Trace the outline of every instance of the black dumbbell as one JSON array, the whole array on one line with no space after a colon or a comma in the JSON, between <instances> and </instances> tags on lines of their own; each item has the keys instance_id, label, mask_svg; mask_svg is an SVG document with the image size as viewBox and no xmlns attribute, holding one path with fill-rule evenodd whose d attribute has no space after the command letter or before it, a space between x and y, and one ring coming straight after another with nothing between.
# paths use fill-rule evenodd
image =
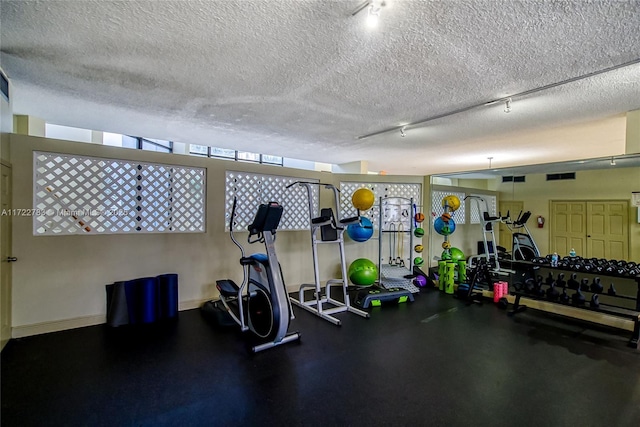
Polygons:
<instances>
[{"instance_id":1,"label":"black dumbbell","mask_svg":"<svg viewBox=\"0 0 640 427\"><path fill-rule=\"evenodd\" d=\"M556 286L560 288L562 288L566 286L566 282L564 279L565 276L564 273L559 273L556 282Z\"/></svg>"},{"instance_id":2,"label":"black dumbbell","mask_svg":"<svg viewBox=\"0 0 640 427\"><path fill-rule=\"evenodd\" d=\"M616 294L616 290L613 283L611 283L608 289L607 294L613 296L617 295Z\"/></svg>"},{"instance_id":3,"label":"black dumbbell","mask_svg":"<svg viewBox=\"0 0 640 427\"><path fill-rule=\"evenodd\" d=\"M547 277L545 281L545 283L548 287L549 286L554 282L553 272L549 272Z\"/></svg>"},{"instance_id":4,"label":"black dumbbell","mask_svg":"<svg viewBox=\"0 0 640 427\"><path fill-rule=\"evenodd\" d=\"M599 298L598 294L593 294L591 300L590 299L590 304L591 308L599 308L600 303L599 302Z\"/></svg>"},{"instance_id":5,"label":"black dumbbell","mask_svg":"<svg viewBox=\"0 0 640 427\"><path fill-rule=\"evenodd\" d=\"M564 304L569 304L570 298L567 293L566 290L566 288L563 288L562 294L560 294L559 299L560 302Z\"/></svg>"},{"instance_id":6,"label":"black dumbbell","mask_svg":"<svg viewBox=\"0 0 640 427\"><path fill-rule=\"evenodd\" d=\"M589 291L590 289L589 283L589 279L587 278L583 278L580 285L580 290L583 291Z\"/></svg>"},{"instance_id":7,"label":"black dumbbell","mask_svg":"<svg viewBox=\"0 0 640 427\"><path fill-rule=\"evenodd\" d=\"M601 284L600 277L594 277L593 282L592 282L590 287L590 291L597 294L602 292L603 290L603 285Z\"/></svg>"},{"instance_id":8,"label":"black dumbbell","mask_svg":"<svg viewBox=\"0 0 640 427\"><path fill-rule=\"evenodd\" d=\"M554 281L549 287L546 292L547 298L548 300L552 301L556 301L559 297L560 293L559 292L556 288L556 284Z\"/></svg>"},{"instance_id":9,"label":"black dumbbell","mask_svg":"<svg viewBox=\"0 0 640 427\"><path fill-rule=\"evenodd\" d=\"M572 303L577 306L581 306L584 305L585 301L585 297L584 296L581 292L581 290L577 290L572 296Z\"/></svg>"},{"instance_id":10,"label":"black dumbbell","mask_svg":"<svg viewBox=\"0 0 640 427\"><path fill-rule=\"evenodd\" d=\"M572 273L570 278L568 281L568 287L571 289L575 290L579 288L580 287L580 283L577 280L577 275L576 273Z\"/></svg>"},{"instance_id":11,"label":"black dumbbell","mask_svg":"<svg viewBox=\"0 0 640 427\"><path fill-rule=\"evenodd\" d=\"M523 289L526 294L532 294L534 293L535 285L535 280L531 278L527 278L524 284L524 288Z\"/></svg>"},{"instance_id":12,"label":"black dumbbell","mask_svg":"<svg viewBox=\"0 0 640 427\"><path fill-rule=\"evenodd\" d=\"M546 290L542 289L543 283L541 282L536 282L534 293L537 297L541 297L541 298L545 296L545 291Z\"/></svg>"}]
</instances>

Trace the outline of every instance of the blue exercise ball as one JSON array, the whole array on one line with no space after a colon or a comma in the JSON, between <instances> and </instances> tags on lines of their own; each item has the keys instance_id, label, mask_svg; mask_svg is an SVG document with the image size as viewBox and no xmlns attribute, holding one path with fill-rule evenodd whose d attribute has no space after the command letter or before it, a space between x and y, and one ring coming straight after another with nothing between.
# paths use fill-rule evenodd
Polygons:
<instances>
[{"instance_id":1,"label":"blue exercise ball","mask_svg":"<svg viewBox=\"0 0 640 427\"><path fill-rule=\"evenodd\" d=\"M444 236L447 236L451 234L455 231L455 223L453 219L449 219L448 221L443 221L442 217L438 217L434 222L434 228L437 233Z\"/></svg>"},{"instance_id":2,"label":"blue exercise ball","mask_svg":"<svg viewBox=\"0 0 640 427\"><path fill-rule=\"evenodd\" d=\"M357 242L364 242L371 238L374 231L372 222L367 218L361 215L360 219L360 223L347 226L347 235L353 240Z\"/></svg>"}]
</instances>

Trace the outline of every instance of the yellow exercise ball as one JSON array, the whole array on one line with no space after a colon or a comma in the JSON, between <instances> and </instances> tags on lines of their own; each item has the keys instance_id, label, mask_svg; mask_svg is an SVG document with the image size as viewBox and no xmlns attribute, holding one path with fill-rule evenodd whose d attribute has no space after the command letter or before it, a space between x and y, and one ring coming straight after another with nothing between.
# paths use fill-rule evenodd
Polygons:
<instances>
[{"instance_id":1,"label":"yellow exercise ball","mask_svg":"<svg viewBox=\"0 0 640 427\"><path fill-rule=\"evenodd\" d=\"M375 201L375 195L370 189L366 188L360 188L354 192L352 196L352 200L353 206L357 209L361 211L365 211L371 208Z\"/></svg>"},{"instance_id":2,"label":"yellow exercise ball","mask_svg":"<svg viewBox=\"0 0 640 427\"><path fill-rule=\"evenodd\" d=\"M450 241L446 240L442 243L442 248L446 250L446 249L450 249L451 248L451 244Z\"/></svg>"},{"instance_id":3,"label":"yellow exercise ball","mask_svg":"<svg viewBox=\"0 0 640 427\"><path fill-rule=\"evenodd\" d=\"M445 208L449 208L452 212L457 210L460 206L460 200L457 196L453 195L446 195L442 200L442 206Z\"/></svg>"},{"instance_id":4,"label":"yellow exercise ball","mask_svg":"<svg viewBox=\"0 0 640 427\"><path fill-rule=\"evenodd\" d=\"M424 248L423 245L419 244L416 244L414 248L415 252L420 253L422 253Z\"/></svg>"}]
</instances>

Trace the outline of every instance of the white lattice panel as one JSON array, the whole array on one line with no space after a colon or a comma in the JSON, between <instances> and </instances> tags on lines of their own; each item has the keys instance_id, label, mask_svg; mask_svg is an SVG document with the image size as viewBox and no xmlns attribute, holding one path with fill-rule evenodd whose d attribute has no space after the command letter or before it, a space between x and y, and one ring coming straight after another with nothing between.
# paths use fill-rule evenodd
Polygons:
<instances>
[{"instance_id":1,"label":"white lattice panel","mask_svg":"<svg viewBox=\"0 0 640 427\"><path fill-rule=\"evenodd\" d=\"M466 205L464 199L466 194L463 192L436 190L432 190L432 204L431 208L432 216L432 221L444 213L444 209L442 203L443 198L449 195L453 195L458 197L460 201L460 207L456 211L452 213L452 217L457 225L465 224L466 220Z\"/></svg>"},{"instance_id":2,"label":"white lattice panel","mask_svg":"<svg viewBox=\"0 0 640 427\"><path fill-rule=\"evenodd\" d=\"M143 233L182 232L203 232L205 228L205 169L199 168L138 162L45 152L34 152L34 205L36 214L33 219L34 235Z\"/></svg>"},{"instance_id":3,"label":"white lattice panel","mask_svg":"<svg viewBox=\"0 0 640 427\"><path fill-rule=\"evenodd\" d=\"M398 204L406 204L406 206L398 207L400 216L403 209L408 209L409 218L413 216L409 200L412 199L420 212L421 208L422 184L400 183L373 183L351 182L340 182L340 201L342 213L342 217L357 216L357 210L353 207L351 199L353 193L360 188L368 188L372 190L376 198L374 206L369 210L361 215L368 217L374 224L378 224L379 212L379 203L380 197L387 198L387 203ZM404 218L406 224L405 226L408 230L410 225L408 218ZM383 228L386 229L384 224L388 222L388 218L383 218ZM387 216L393 215L389 211Z\"/></svg>"},{"instance_id":4,"label":"white lattice panel","mask_svg":"<svg viewBox=\"0 0 640 427\"><path fill-rule=\"evenodd\" d=\"M225 207L225 222L227 230L232 209L234 197L237 197L236 215L234 225L234 231L246 231L248 226L253 220L260 204L275 201L284 206L283 215L279 226L279 230L298 230L309 229L308 195L306 188L295 185L287 189L286 186L298 180L298 178L233 171L226 171ZM312 192L314 210L313 217L318 216L319 193L317 186L312 186ZM318 180L304 179L309 182L319 182Z\"/></svg>"},{"instance_id":5,"label":"white lattice panel","mask_svg":"<svg viewBox=\"0 0 640 427\"><path fill-rule=\"evenodd\" d=\"M469 198L470 206L470 224L478 224L482 221L480 221L482 213L486 210L489 212L490 216L496 216L497 208L497 197L493 195L483 194L472 194L472 196L476 196L480 197L485 200L486 204L479 200L478 199L479 204Z\"/></svg>"}]
</instances>

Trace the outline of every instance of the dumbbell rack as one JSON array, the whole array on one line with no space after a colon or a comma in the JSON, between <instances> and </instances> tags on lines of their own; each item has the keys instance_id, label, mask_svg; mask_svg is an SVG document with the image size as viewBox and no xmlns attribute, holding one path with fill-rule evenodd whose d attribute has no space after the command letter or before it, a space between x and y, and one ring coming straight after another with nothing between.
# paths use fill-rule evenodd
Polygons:
<instances>
[{"instance_id":1,"label":"dumbbell rack","mask_svg":"<svg viewBox=\"0 0 640 427\"><path fill-rule=\"evenodd\" d=\"M604 289L601 295L609 300L630 300L635 302L635 308L628 308L606 302L601 302L598 308L591 307L589 301L593 292L589 291L582 291L585 295L585 305L573 305L571 301L567 304L550 300L544 296L538 296L519 290L511 293L515 295L514 307L508 315L512 316L525 310L528 306L520 304L522 297L547 303L560 305L628 319L634 321L634 330L628 345L633 348L638 349L640 344L640 275L620 275L610 272L582 272L567 268L553 267L549 265L539 264L527 261L512 261L512 267L518 276L535 279L542 268L552 273L556 279L560 273L564 273L569 278L573 272L579 275L586 275L619 279L627 279L634 280L637 288L635 297L621 294L611 295L607 294L607 285L603 283ZM542 288L546 291L550 286L543 282ZM576 291L567 287L567 294ZM561 288L556 288L561 292Z\"/></svg>"}]
</instances>

